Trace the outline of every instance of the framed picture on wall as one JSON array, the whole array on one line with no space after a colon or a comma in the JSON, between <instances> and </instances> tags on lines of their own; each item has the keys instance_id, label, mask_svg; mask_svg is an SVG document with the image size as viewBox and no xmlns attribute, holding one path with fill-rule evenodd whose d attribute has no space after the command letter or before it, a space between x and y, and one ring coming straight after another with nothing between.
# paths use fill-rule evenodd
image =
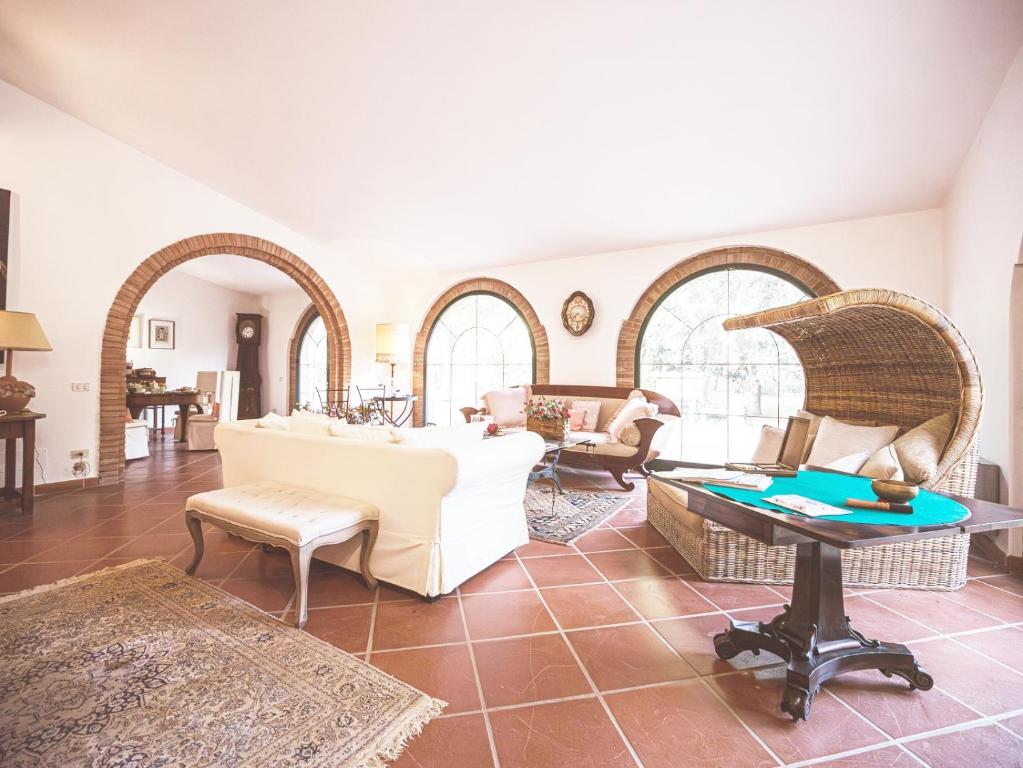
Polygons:
<instances>
[{"instance_id":1,"label":"framed picture on wall","mask_svg":"<svg viewBox=\"0 0 1023 768\"><path fill-rule=\"evenodd\" d=\"M132 319L129 328L129 333L127 343L127 348L142 348L143 344L143 339L142 335L143 329L143 319L142 315L135 315Z\"/></svg>"},{"instance_id":2,"label":"framed picture on wall","mask_svg":"<svg viewBox=\"0 0 1023 768\"><path fill-rule=\"evenodd\" d=\"M175 349L175 321L152 319L149 322L149 349Z\"/></svg>"}]
</instances>

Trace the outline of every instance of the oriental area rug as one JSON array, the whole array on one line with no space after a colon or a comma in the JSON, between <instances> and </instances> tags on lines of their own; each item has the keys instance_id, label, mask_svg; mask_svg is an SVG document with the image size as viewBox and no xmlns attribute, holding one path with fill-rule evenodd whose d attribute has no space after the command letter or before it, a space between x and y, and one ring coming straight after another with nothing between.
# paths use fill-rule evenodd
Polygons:
<instances>
[{"instance_id":1,"label":"oriental area rug","mask_svg":"<svg viewBox=\"0 0 1023 768\"><path fill-rule=\"evenodd\" d=\"M619 511L627 502L629 497L623 494L581 493L562 494L551 490L530 486L526 490L525 507L530 538L541 541L569 545L578 540Z\"/></svg>"},{"instance_id":2,"label":"oriental area rug","mask_svg":"<svg viewBox=\"0 0 1023 768\"><path fill-rule=\"evenodd\" d=\"M0 599L0 766L102 766L106 768L142 768L146 766L277 766L381 768L445 705L348 654L266 615L240 600L160 561L137 561Z\"/></svg>"}]
</instances>

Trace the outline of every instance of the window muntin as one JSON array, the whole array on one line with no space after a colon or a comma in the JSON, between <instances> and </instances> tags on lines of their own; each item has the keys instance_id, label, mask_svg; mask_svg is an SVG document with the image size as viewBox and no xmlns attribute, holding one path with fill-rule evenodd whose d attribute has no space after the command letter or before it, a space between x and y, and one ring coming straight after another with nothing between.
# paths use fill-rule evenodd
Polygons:
<instances>
[{"instance_id":1,"label":"window muntin","mask_svg":"<svg viewBox=\"0 0 1023 768\"><path fill-rule=\"evenodd\" d=\"M662 452L662 458L709 463L750 460L763 424L783 428L786 418L802 406L804 397L803 370L789 343L764 328L726 332L721 325L726 318L793 303L812 296L805 288L777 272L749 267L727 267L696 274L666 292L648 317L640 334L637 357L639 386L662 393L677 403L682 418L670 444Z\"/></svg>"},{"instance_id":2,"label":"window muntin","mask_svg":"<svg viewBox=\"0 0 1023 768\"><path fill-rule=\"evenodd\" d=\"M315 410L321 407L319 392L328 389L328 349L326 328L321 316L317 313L307 323L301 334L296 362L296 407L302 407L307 405Z\"/></svg>"},{"instance_id":3,"label":"window muntin","mask_svg":"<svg viewBox=\"0 0 1023 768\"><path fill-rule=\"evenodd\" d=\"M492 389L533 382L535 373L534 344L528 325L518 310L509 302L493 294L481 292L464 295L453 301L439 314L430 331L425 353L425 422L445 425L461 422L460 408L477 404L481 396Z\"/></svg>"}]
</instances>

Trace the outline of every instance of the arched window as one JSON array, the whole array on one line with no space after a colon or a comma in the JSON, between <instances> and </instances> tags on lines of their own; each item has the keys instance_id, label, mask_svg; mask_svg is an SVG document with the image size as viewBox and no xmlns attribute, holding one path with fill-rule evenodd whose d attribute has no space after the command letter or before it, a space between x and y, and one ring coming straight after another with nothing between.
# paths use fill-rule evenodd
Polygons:
<instances>
[{"instance_id":1,"label":"arched window","mask_svg":"<svg viewBox=\"0 0 1023 768\"><path fill-rule=\"evenodd\" d=\"M636 384L664 394L678 404L682 417L680 435L661 455L693 462L749 461L764 424L783 428L786 418L802 407L804 396L803 371L793 350L785 341L764 328L727 332L721 326L726 318L792 303L814 296L811 290L781 271L749 265L734 265L707 269L688 276L664 293L652 308L640 330L636 353Z\"/></svg>"},{"instance_id":2,"label":"arched window","mask_svg":"<svg viewBox=\"0 0 1023 768\"><path fill-rule=\"evenodd\" d=\"M425 422L443 425L456 423L462 419L459 408L476 405L483 394L492 389L535 382L534 340L525 318L513 304L498 295L487 292L473 292L462 295L449 303L440 313L430 329L425 352Z\"/></svg>"},{"instance_id":3,"label":"arched window","mask_svg":"<svg viewBox=\"0 0 1023 768\"><path fill-rule=\"evenodd\" d=\"M297 355L295 361L295 383L296 401L293 406L302 407L308 405L316 410L321 406L318 390L325 391L328 387L329 376L328 359L328 346L326 328L322 318L318 313L312 312L299 333Z\"/></svg>"}]
</instances>

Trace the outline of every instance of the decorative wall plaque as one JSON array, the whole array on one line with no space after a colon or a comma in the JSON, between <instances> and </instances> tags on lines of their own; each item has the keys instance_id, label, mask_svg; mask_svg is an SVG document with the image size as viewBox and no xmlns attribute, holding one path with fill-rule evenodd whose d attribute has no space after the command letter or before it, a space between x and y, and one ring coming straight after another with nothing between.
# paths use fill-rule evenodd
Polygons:
<instances>
[{"instance_id":1,"label":"decorative wall plaque","mask_svg":"<svg viewBox=\"0 0 1023 768\"><path fill-rule=\"evenodd\" d=\"M591 327L595 314L593 302L586 294L580 291L575 291L564 302L561 316L565 329L574 336L581 336Z\"/></svg>"}]
</instances>

